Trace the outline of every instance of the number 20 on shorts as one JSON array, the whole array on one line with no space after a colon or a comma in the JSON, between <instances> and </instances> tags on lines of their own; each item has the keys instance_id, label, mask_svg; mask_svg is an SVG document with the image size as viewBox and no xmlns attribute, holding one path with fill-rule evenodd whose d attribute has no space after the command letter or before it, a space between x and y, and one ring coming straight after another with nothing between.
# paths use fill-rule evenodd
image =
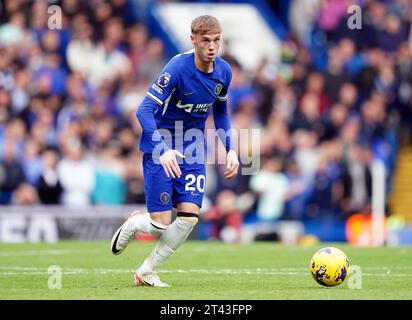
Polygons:
<instances>
[{"instance_id":1,"label":"number 20 on shorts","mask_svg":"<svg viewBox=\"0 0 412 320\"><path fill-rule=\"evenodd\" d=\"M184 180L187 181L188 181L185 185L185 191L197 191L203 193L205 190L205 175L198 175L197 177L193 174L190 174L186 175Z\"/></svg>"}]
</instances>

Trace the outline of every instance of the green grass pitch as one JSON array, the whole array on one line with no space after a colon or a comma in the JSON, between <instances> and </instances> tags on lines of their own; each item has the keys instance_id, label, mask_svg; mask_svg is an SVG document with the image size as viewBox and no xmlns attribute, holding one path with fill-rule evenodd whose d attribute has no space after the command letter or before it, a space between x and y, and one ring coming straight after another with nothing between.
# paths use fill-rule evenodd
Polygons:
<instances>
[{"instance_id":1,"label":"green grass pitch","mask_svg":"<svg viewBox=\"0 0 412 320\"><path fill-rule=\"evenodd\" d=\"M95 241L85 242L69 241L52 244L0 244L0 299L128 299L165 300L169 299L198 300L228 300L317 299L412 299L412 247L357 248L342 244L321 243L314 246L288 246L275 243L229 244L214 242L186 242L170 260L165 263L159 271L162 280L171 284L171 288L133 287L132 272L140 264L154 246L155 242L133 242L119 257L111 254L109 241ZM358 273L351 274L340 286L329 288L318 285L311 277L308 270L309 261L315 251L326 246L334 246L343 250L347 255L352 265L359 266ZM47 285L59 286L58 274L47 270L52 266L58 266L61 271L61 288L51 289ZM358 285L359 289L349 288L351 283Z\"/></svg>"}]
</instances>

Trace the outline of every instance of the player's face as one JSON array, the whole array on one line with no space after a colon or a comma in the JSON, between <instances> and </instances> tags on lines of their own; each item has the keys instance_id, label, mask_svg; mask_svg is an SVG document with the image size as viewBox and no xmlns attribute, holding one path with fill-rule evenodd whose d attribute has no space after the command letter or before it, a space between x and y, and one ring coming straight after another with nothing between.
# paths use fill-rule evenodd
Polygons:
<instances>
[{"instance_id":1,"label":"player's face","mask_svg":"<svg viewBox=\"0 0 412 320\"><path fill-rule=\"evenodd\" d=\"M202 62L209 63L213 62L217 56L220 45L221 33L219 32L208 32L210 33L192 35L192 42L195 48L196 53Z\"/></svg>"}]
</instances>

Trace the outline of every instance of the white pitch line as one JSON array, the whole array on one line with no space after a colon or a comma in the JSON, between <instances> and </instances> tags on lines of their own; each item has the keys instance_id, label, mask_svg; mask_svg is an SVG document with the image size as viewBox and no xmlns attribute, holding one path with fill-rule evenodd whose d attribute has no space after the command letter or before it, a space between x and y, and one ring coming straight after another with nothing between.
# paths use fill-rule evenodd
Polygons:
<instances>
[{"instance_id":1,"label":"white pitch line","mask_svg":"<svg viewBox=\"0 0 412 320\"><path fill-rule=\"evenodd\" d=\"M234 275L238 274L255 275L285 275L292 276L309 274L307 272L299 271L301 272L293 271L297 269L264 269L259 268L255 269L191 269L159 270L158 273L174 273L197 274L216 275L227 274ZM10 266L0 266L0 275L44 275L48 274L47 268ZM132 273L135 271L131 269L96 269L74 268L62 268L62 272L64 275L87 274L113 274ZM411 274L386 272L378 273L362 272L362 276L387 277L385 276L398 277L411 277Z\"/></svg>"}]
</instances>

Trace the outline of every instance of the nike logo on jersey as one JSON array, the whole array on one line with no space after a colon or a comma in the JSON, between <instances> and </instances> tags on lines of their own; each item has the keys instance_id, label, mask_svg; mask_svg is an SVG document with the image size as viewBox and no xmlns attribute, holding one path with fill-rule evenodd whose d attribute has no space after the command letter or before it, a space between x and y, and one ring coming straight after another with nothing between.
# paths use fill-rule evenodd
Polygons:
<instances>
[{"instance_id":1,"label":"nike logo on jersey","mask_svg":"<svg viewBox=\"0 0 412 320\"><path fill-rule=\"evenodd\" d=\"M186 96L191 95L195 92L185 92L184 95Z\"/></svg>"}]
</instances>

